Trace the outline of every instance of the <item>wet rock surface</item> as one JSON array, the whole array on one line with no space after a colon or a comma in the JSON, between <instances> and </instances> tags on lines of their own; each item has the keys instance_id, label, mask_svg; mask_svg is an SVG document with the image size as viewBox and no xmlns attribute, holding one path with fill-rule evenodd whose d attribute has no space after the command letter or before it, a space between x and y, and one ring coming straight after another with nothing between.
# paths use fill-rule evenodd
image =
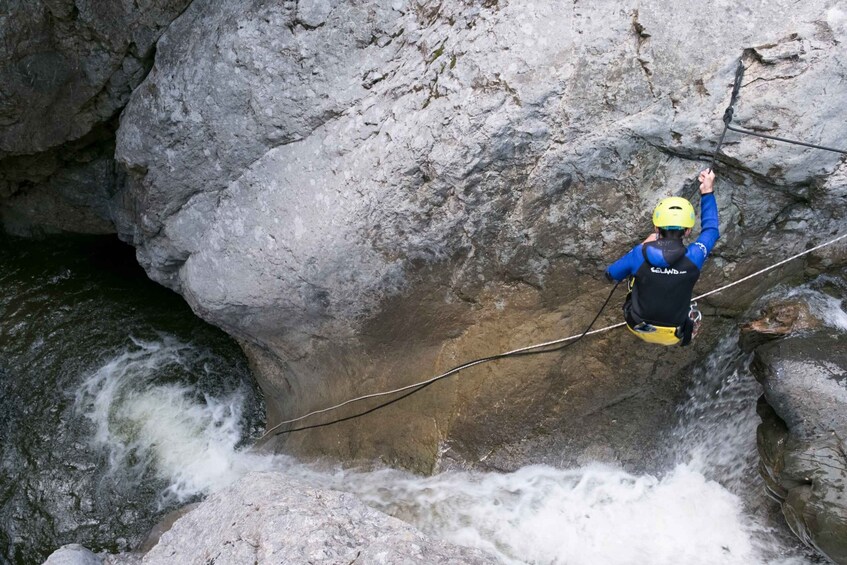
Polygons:
<instances>
[{"instance_id":1,"label":"wet rock surface","mask_svg":"<svg viewBox=\"0 0 847 565\"><path fill-rule=\"evenodd\" d=\"M0 411L0 563L40 563L59 546L78 542L95 551L127 551L139 544L161 513L181 503L163 491L169 485L156 468L156 455L142 453L137 441L138 425L125 420L127 406L114 403L108 412L117 443L106 444L97 439L104 431L93 421L93 397L83 394L85 382L106 366L121 367L120 358L143 342L164 344L165 335L198 347L177 365L144 372L110 372L109 384L125 390L119 396L128 400L154 387L180 379L188 386L195 382L211 397L251 380L243 353L225 334L194 317L180 298L148 280L133 259L133 249L113 238L56 236L40 242L0 238ZM264 420L255 390L245 404L244 430L254 431ZM172 447L179 442L179 430L169 429L161 443ZM120 443L132 441L131 456L121 462Z\"/></svg>"},{"instance_id":2,"label":"wet rock surface","mask_svg":"<svg viewBox=\"0 0 847 565\"><path fill-rule=\"evenodd\" d=\"M757 433L761 473L771 494L781 502L783 514L789 526L804 542L817 548L837 563L847 563L847 453L844 439L847 435L847 412L843 409L847 401L847 334L832 328L809 329L807 325L805 330L788 328L785 337L759 346L755 349L751 370L765 388L757 410L762 420ZM792 307L783 303L768 313L786 313L786 308L803 310L806 306L797 303ZM782 323L766 317L750 326L769 328Z\"/></svg>"},{"instance_id":3,"label":"wet rock surface","mask_svg":"<svg viewBox=\"0 0 847 565\"><path fill-rule=\"evenodd\" d=\"M146 565L181 563L191 564L222 563L297 563L428 564L473 564L496 563L494 559L477 550L455 546L443 541L431 539L410 525L367 506L351 494L315 488L279 473L252 473L227 489L211 496L197 508L178 520L144 556L141 562ZM109 556L106 562L111 564L134 563L134 556Z\"/></svg>"},{"instance_id":4,"label":"wet rock surface","mask_svg":"<svg viewBox=\"0 0 847 565\"><path fill-rule=\"evenodd\" d=\"M463 4L433 2L275 4L230 0L210 5L195 2L159 41L155 68L133 95L118 130L117 157L128 176L117 221L120 234L133 242L150 277L182 293L197 313L241 339L268 396L269 424L353 397L420 381L466 360L583 331L608 292L600 274L604 266L644 238L650 210L661 196L682 193L716 144L737 58L743 53L747 71L736 123L749 128L837 145L846 106L822 86L845 77L835 54L847 30L843 11L836 2L780 3L735 18L723 8L642 3L637 7L605 2L568 7L514 2ZM567 465L598 453L629 466L645 465L687 384L688 366L708 351L729 321L777 278L802 274L802 261L756 283L705 301L706 331L689 350L646 348L627 335L609 334L576 345L565 353L482 366L365 419L279 439L290 452L383 461L424 471L456 465L509 469L532 461ZM715 288L826 238L844 219L845 166L836 154L822 154L732 135L724 145L717 191L724 235L705 271L700 289ZM845 260L843 245L805 262L809 269L825 269ZM703 30L703 21L722 21L720 32ZM795 25L778 16L788 9L796 12ZM613 306L601 323L619 320Z\"/></svg>"}]
</instances>

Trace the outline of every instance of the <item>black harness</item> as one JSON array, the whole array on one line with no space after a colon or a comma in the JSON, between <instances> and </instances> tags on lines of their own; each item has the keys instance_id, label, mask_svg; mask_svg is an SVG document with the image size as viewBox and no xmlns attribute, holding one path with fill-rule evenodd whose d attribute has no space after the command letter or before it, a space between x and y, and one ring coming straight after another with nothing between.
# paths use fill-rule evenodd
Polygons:
<instances>
[{"instance_id":1,"label":"black harness","mask_svg":"<svg viewBox=\"0 0 847 565\"><path fill-rule=\"evenodd\" d=\"M661 239L643 245L642 250L644 261L630 282L630 292L624 305L624 315L629 326L634 329L641 324L676 328L684 346L690 342L693 324L689 317L690 304L694 286L700 275L700 269L685 255L687 250L682 241L677 239ZM649 262L648 248L659 248L668 266L656 266Z\"/></svg>"}]
</instances>

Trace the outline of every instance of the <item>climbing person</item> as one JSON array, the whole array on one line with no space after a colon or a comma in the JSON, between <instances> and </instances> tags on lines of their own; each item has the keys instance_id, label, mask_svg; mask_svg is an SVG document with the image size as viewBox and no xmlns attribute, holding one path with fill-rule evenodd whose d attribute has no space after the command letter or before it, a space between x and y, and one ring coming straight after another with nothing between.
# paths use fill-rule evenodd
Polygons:
<instances>
[{"instance_id":1,"label":"climbing person","mask_svg":"<svg viewBox=\"0 0 847 565\"><path fill-rule=\"evenodd\" d=\"M688 200L678 197L664 198L656 207L653 213L654 232L628 253L608 267L605 273L609 281L618 282L628 277L630 291L622 308L628 329L644 341L665 345L688 345L699 328L700 314L691 300L693 289L705 261L719 237L719 223L717 206L713 191L715 175L711 169L704 169L699 175L701 202L701 231L696 241L686 246L683 241L690 233L695 224L695 210Z\"/></svg>"}]
</instances>

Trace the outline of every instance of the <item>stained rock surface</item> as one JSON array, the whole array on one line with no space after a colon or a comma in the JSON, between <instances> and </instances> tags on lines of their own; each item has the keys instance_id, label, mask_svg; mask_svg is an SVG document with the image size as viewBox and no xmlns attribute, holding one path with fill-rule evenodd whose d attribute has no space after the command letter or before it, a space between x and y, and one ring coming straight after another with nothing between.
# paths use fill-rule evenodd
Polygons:
<instances>
[{"instance_id":1,"label":"stained rock surface","mask_svg":"<svg viewBox=\"0 0 847 565\"><path fill-rule=\"evenodd\" d=\"M518 2L279 2L224 0L190 5L158 42L155 65L121 116L116 155L128 175L115 221L151 277L183 294L198 314L240 339L267 394L269 425L346 399L423 380L463 361L583 331L610 289L602 283L601 270L649 232L649 213L660 196L691 193L690 182L714 150L737 59L747 67L735 123L748 128L837 146L847 106L832 86L847 78L842 52L847 35L847 16L839 1L792 2L779 0L752 10L734 4L593 2L568 5ZM455 465L509 469L532 461L566 465L597 453L634 467L649 461L687 383L687 366L703 355L735 314L777 279L829 270L845 261L843 244L701 304L707 317L705 333L688 350L646 348L626 334L602 334L559 354L481 366L364 419L275 439L292 452L384 461L424 471ZM723 235L698 288L713 289L825 239L844 226L847 165L836 155L730 134L722 150L717 191ZM371 401L302 422L310 425L374 406Z\"/></svg>"},{"instance_id":2,"label":"stained rock surface","mask_svg":"<svg viewBox=\"0 0 847 565\"><path fill-rule=\"evenodd\" d=\"M757 433L761 473L771 494L781 502L783 513L789 526L806 543L817 548L837 563L847 563L847 434L847 411L843 408L847 402L847 332L829 327L808 328L808 324L801 321L796 328L785 328L785 336L756 347L751 368L765 390L757 408L762 421ZM768 315L778 315L793 307L784 303L768 309L765 317L751 327L774 326ZM802 302L795 302L794 307L804 309Z\"/></svg>"}]
</instances>

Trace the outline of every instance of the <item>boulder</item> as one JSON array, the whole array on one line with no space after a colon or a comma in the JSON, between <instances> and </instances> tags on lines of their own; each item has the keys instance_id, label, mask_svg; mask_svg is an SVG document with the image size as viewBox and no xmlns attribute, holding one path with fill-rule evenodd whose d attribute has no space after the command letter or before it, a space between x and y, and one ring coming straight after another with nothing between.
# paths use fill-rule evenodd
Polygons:
<instances>
[{"instance_id":1,"label":"boulder","mask_svg":"<svg viewBox=\"0 0 847 565\"><path fill-rule=\"evenodd\" d=\"M137 246L139 259L151 277L184 295L196 313L238 338L250 357L268 402L268 425L354 397L418 382L467 360L583 331L611 289L602 283L602 269L645 236L655 201L670 194L692 195L689 182L714 152L737 60L742 54L747 72L736 115L741 126L836 146L847 107L827 86L846 77L837 55L847 34L842 8L829 0L798 4L780 0L756 10L662 1L560 5L516 2L450 3L433 1L272 3L250 0L193 3L158 42L155 67L131 97L118 130L116 155L127 176L116 219L120 235ZM596 452L633 468L650 461L686 387L689 368L767 285L810 269L828 270L845 262L843 245L702 303L707 328L692 349L648 348L624 332L589 338L563 352L481 366L365 418L277 438L275 447L303 455L331 454L347 459L373 459L426 472L455 465L507 469L531 462L566 465ZM731 134L722 148L717 189L724 233L698 288L713 289L830 237L844 221L845 166L838 156ZM302 423L312 425L374 406L363 402ZM619 321L620 295L600 324Z\"/></svg>"},{"instance_id":2,"label":"boulder","mask_svg":"<svg viewBox=\"0 0 847 565\"><path fill-rule=\"evenodd\" d=\"M178 520L143 557L143 565L230 563L314 563L386 565L398 563L417 564L441 563L454 565L496 563L495 559L477 550L459 547L427 536L408 524L371 508L350 494L316 488L276 472L249 474L232 486L210 496L196 508ZM110 562L116 564L124 562L121 556L111 556Z\"/></svg>"},{"instance_id":3,"label":"boulder","mask_svg":"<svg viewBox=\"0 0 847 565\"><path fill-rule=\"evenodd\" d=\"M48 556L43 565L102 565L103 561L99 556L79 544L70 544L61 547Z\"/></svg>"},{"instance_id":4,"label":"boulder","mask_svg":"<svg viewBox=\"0 0 847 565\"><path fill-rule=\"evenodd\" d=\"M757 432L757 441L760 458L760 470L769 491L781 504L783 513L789 526L803 541L819 550L837 563L847 563L847 444L847 410L847 333L824 327L818 319L815 330L801 322L780 339L768 341L755 349L751 369L765 390L757 408L762 421ZM764 318L748 326L771 328L775 321ZM780 306L767 309L771 313L784 314L786 307L784 300Z\"/></svg>"}]
</instances>

